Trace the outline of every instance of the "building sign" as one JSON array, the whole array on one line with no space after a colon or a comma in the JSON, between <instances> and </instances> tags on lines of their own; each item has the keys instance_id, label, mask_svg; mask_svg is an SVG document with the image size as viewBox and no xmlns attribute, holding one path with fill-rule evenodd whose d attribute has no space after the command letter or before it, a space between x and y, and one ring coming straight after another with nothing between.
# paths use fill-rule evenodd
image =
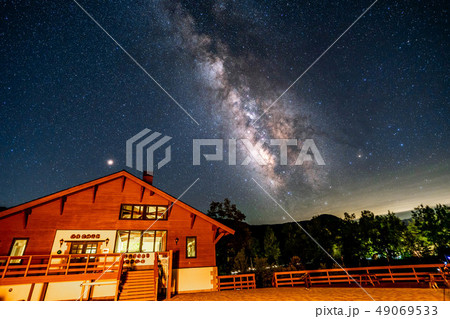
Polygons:
<instances>
[{"instance_id":1,"label":"building sign","mask_svg":"<svg viewBox=\"0 0 450 319\"><path fill-rule=\"evenodd\" d=\"M70 239L100 239L100 234L72 234L70 237Z\"/></svg>"}]
</instances>

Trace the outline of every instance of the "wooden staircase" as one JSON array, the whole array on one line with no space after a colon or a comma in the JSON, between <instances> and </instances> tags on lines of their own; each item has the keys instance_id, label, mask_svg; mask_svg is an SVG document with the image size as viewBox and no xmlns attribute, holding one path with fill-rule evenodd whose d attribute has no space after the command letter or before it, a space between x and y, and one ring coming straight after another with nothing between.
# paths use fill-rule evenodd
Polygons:
<instances>
[{"instance_id":1,"label":"wooden staircase","mask_svg":"<svg viewBox=\"0 0 450 319\"><path fill-rule=\"evenodd\" d=\"M155 279L155 270L142 270L138 271L134 270L130 270L123 274L122 286L120 291L118 300L121 301L157 301L157 278Z\"/></svg>"}]
</instances>

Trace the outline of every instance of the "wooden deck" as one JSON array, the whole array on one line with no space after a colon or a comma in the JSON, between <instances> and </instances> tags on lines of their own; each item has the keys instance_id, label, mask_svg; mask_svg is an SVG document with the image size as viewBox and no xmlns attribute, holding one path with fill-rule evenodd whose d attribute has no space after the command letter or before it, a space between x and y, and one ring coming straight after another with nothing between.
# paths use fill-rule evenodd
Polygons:
<instances>
[{"instance_id":1,"label":"wooden deck","mask_svg":"<svg viewBox=\"0 0 450 319\"><path fill-rule=\"evenodd\" d=\"M261 288L246 290L233 290L210 292L189 293L176 295L170 300L177 301L370 301L372 300L360 287L330 287L313 287L309 289L302 287ZM365 290L377 301L442 301L444 297L444 293L443 289L414 288L383 288L365 287ZM445 300L450 300L450 293L446 288L445 295Z\"/></svg>"},{"instance_id":2,"label":"wooden deck","mask_svg":"<svg viewBox=\"0 0 450 319\"><path fill-rule=\"evenodd\" d=\"M172 286L172 265L173 251L155 253L154 267L147 269L127 269L123 273L123 254L88 254L64 255L0 256L0 286L5 285L31 284L29 301L36 283L44 283L44 288L40 299L44 300L47 287L49 283L58 282L71 282L82 281L82 295L88 288L88 294L92 286L110 284L116 284L115 300L157 300L159 287L165 288L166 296L159 296L164 299L171 299ZM158 279L165 273L162 283Z\"/></svg>"}]
</instances>

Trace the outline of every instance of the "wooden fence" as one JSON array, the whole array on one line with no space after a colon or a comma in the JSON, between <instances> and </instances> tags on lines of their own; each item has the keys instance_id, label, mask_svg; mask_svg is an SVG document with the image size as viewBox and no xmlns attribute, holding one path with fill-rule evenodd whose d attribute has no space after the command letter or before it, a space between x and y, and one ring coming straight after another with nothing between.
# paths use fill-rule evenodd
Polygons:
<instances>
[{"instance_id":1,"label":"wooden fence","mask_svg":"<svg viewBox=\"0 0 450 319\"><path fill-rule=\"evenodd\" d=\"M6 285L27 283L50 282L72 281L85 280L96 280L101 276L101 280L108 279L120 279L122 263L121 254L78 254L76 255L44 255L22 256L0 256L0 285Z\"/></svg>"},{"instance_id":2,"label":"wooden fence","mask_svg":"<svg viewBox=\"0 0 450 319\"><path fill-rule=\"evenodd\" d=\"M427 264L423 265L410 265L369 267L345 268L345 271L339 268L283 272L275 272L272 281L274 287L293 286L302 286L344 284L356 285L355 281L360 285L369 285L376 286L385 283L390 283L394 284L402 282L418 283L441 283L448 285L449 274L444 274L444 264Z\"/></svg>"},{"instance_id":3,"label":"wooden fence","mask_svg":"<svg viewBox=\"0 0 450 319\"><path fill-rule=\"evenodd\" d=\"M224 290L231 290L252 289L256 288L255 278L255 274L241 274L237 275L219 276L217 277L218 289L219 291Z\"/></svg>"}]
</instances>

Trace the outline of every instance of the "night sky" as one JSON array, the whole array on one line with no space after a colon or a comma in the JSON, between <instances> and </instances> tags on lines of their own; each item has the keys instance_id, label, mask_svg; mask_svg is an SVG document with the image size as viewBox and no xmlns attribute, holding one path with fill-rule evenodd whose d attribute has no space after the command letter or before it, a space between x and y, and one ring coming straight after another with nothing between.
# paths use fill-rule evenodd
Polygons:
<instances>
[{"instance_id":1,"label":"night sky","mask_svg":"<svg viewBox=\"0 0 450 319\"><path fill-rule=\"evenodd\" d=\"M124 169L138 176L142 173L125 166L125 141L145 128L171 136L172 161L155 172L154 185L177 197L199 177L199 181L181 199L205 212L212 200L218 201L228 197L247 215L247 221L254 224L291 221L251 179L261 184L295 219L302 220L321 213L341 214L368 209L378 214L410 210L420 204L450 203L450 111L448 93L448 12L444 1L379 1L282 96L256 123L252 124L374 1L162 1L77 1L191 116L193 120L71 0L58 1L1 1L1 21L0 205L9 207ZM200 166L192 166L192 138L248 138L253 144L262 139L266 143L259 148L270 164L262 166L256 164L229 166L226 146L224 162L203 162ZM280 150L267 144L271 138L313 139L326 165L309 162L301 166L280 166L275 159ZM290 147L289 160L294 162L299 150ZM238 165L246 155L238 144Z\"/></svg>"}]
</instances>

